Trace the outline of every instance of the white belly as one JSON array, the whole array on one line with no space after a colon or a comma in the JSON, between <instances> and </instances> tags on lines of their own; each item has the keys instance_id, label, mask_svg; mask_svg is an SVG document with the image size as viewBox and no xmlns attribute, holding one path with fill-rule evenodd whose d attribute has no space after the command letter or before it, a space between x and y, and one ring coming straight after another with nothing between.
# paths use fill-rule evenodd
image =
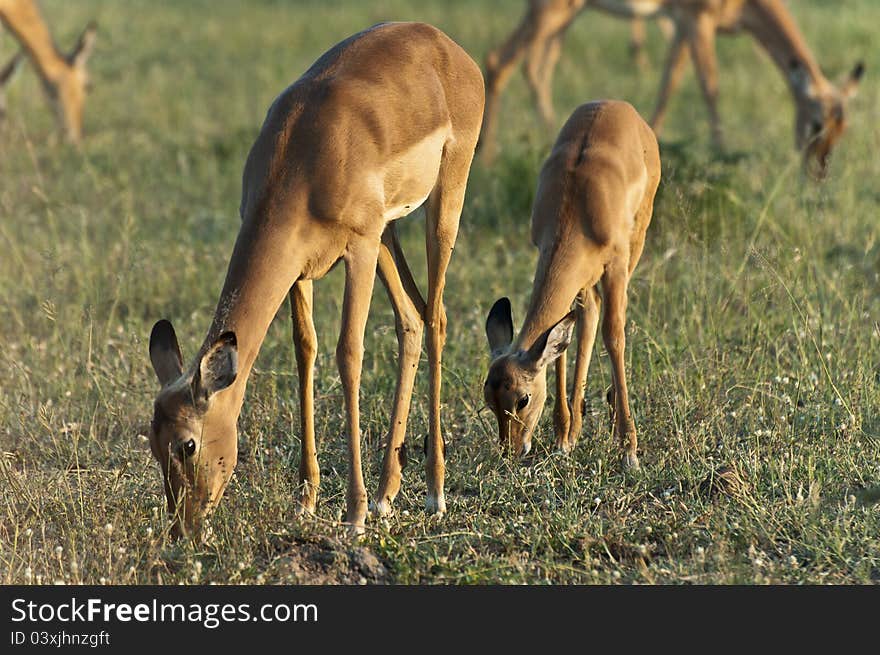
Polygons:
<instances>
[{"instance_id":1,"label":"white belly","mask_svg":"<svg viewBox=\"0 0 880 655\"><path fill-rule=\"evenodd\" d=\"M412 212L424 203L436 184L444 147L449 135L449 127L444 127L429 134L417 144L393 159L386 167L382 176L383 196L385 200L385 209L382 215L386 222L395 220Z\"/></svg>"}]
</instances>

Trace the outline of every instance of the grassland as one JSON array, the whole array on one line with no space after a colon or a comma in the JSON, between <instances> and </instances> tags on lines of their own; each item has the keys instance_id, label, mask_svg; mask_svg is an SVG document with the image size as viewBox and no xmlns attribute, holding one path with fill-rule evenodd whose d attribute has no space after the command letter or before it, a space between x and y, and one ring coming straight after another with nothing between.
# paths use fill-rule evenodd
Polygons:
<instances>
[{"instance_id":1,"label":"grassland","mask_svg":"<svg viewBox=\"0 0 880 655\"><path fill-rule=\"evenodd\" d=\"M793 146L793 109L782 78L747 37L720 39L721 104L729 150L713 152L698 87L690 72L672 106L662 145L664 176L646 248L630 290L627 362L644 472L624 480L602 395L610 377L606 356L598 345L587 390L591 416L571 458L553 457L550 411L543 418L533 460L524 464L502 458L480 393L488 358L483 329L485 314L497 296L510 295L516 318L523 315L537 256L528 241L529 212L537 173L552 138L540 129L521 78L514 79L504 100L500 159L491 170L475 164L446 291L450 338L444 356L444 411L450 511L442 521L425 517L422 439L426 429L426 361L421 363L410 423L410 460L394 517L370 524L362 545L380 557L390 581L401 583L869 583L880 580L880 367L880 243L878 239L880 107L876 1L791 3L807 39L830 78L862 58L869 68L827 183L816 187L802 176ZM317 417L322 484L317 518L302 522L292 516L300 438L295 368L286 307L272 325L251 379L240 423L239 466L214 519L215 540L205 547L167 543L159 473L145 441L156 383L146 352L150 326L161 316L174 320L186 357L194 352L207 330L237 230L241 168L271 99L329 46L365 26L387 19L420 19L444 28L478 60L513 28L524 3L479 1L152 2L42 0L58 42L67 46L92 16L101 24L81 150L56 143L51 115L33 71L24 70L8 92L9 119L0 129L0 363L0 581L7 583L260 583L362 579L331 567L318 579L289 563L342 537L345 463L340 383L332 355L339 326L342 279L337 269L315 287L318 332ZM594 12L582 16L569 31L554 90L560 121L582 101L603 97L626 98L648 115L656 90L664 42L655 27L650 32L651 69L639 73L627 58L627 24ZM367 331L362 404L367 486L375 489L394 380L396 348L390 305L378 286ZM402 222L404 247L424 289L423 220L420 212ZM700 483L726 465L742 484L711 494ZM0 56L12 55L14 42L0 39Z\"/></svg>"}]
</instances>

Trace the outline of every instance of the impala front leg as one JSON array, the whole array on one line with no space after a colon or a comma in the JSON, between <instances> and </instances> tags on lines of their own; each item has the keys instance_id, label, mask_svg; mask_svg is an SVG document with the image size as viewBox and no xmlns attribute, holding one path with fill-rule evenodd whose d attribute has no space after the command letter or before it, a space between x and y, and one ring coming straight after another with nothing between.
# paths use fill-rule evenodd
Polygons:
<instances>
[{"instance_id":1,"label":"impala front leg","mask_svg":"<svg viewBox=\"0 0 880 655\"><path fill-rule=\"evenodd\" d=\"M314 366L317 350L317 338L313 320L313 282L303 279L296 282L291 289L290 294L294 346L297 362L299 389L301 434L301 456L299 468L299 495L297 513L314 513L316 505L320 474L317 459L314 419Z\"/></svg>"},{"instance_id":2,"label":"impala front leg","mask_svg":"<svg viewBox=\"0 0 880 655\"><path fill-rule=\"evenodd\" d=\"M566 385L567 371L567 364L565 352L555 361L556 393L554 408L554 429L556 437L555 448L558 452L567 453L567 437L571 422L571 409L568 402Z\"/></svg>"},{"instance_id":3,"label":"impala front leg","mask_svg":"<svg viewBox=\"0 0 880 655\"><path fill-rule=\"evenodd\" d=\"M367 511L367 498L362 471L359 424L359 394L364 348L364 334L375 276L378 254L378 238L374 243L367 238L350 244L344 258L346 269L345 287L340 335L336 351L336 356L345 400L349 466L346 502L347 508L346 521L352 534L362 534Z\"/></svg>"},{"instance_id":4,"label":"impala front leg","mask_svg":"<svg viewBox=\"0 0 880 655\"><path fill-rule=\"evenodd\" d=\"M583 290L580 295L581 305L579 313L578 331L577 335L578 345L574 375L571 405L572 418L565 449L567 452L574 448L580 436L583 421L585 388L592 353L598 326L601 300L599 295L594 286Z\"/></svg>"}]
</instances>

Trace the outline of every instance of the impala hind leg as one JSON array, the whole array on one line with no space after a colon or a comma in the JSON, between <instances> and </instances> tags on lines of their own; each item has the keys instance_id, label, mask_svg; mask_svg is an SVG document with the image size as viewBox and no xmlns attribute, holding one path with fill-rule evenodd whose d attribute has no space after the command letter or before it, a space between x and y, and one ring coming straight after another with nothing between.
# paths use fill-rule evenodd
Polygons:
<instances>
[{"instance_id":1,"label":"impala hind leg","mask_svg":"<svg viewBox=\"0 0 880 655\"><path fill-rule=\"evenodd\" d=\"M336 352L336 357L345 399L349 470L346 500L347 511L346 520L352 533L359 534L363 532L367 509L367 497L364 483L361 457L359 419L359 395L364 349L364 334L376 272L379 248L378 239L374 241L367 238L350 244L344 257L346 275L341 326Z\"/></svg>"},{"instance_id":2,"label":"impala hind leg","mask_svg":"<svg viewBox=\"0 0 880 655\"><path fill-rule=\"evenodd\" d=\"M613 391L608 400L613 403L614 431L624 451L623 466L625 470L638 470L637 441L635 426L630 411L625 370L625 350L626 338L625 334L628 276L628 262L616 260L609 264L602 278L606 307L603 319L603 339L611 361Z\"/></svg>"},{"instance_id":3,"label":"impala hind leg","mask_svg":"<svg viewBox=\"0 0 880 655\"><path fill-rule=\"evenodd\" d=\"M690 44L691 52L701 89L709 114L712 138L716 147L723 148L723 135L717 107L718 86L717 67L717 62L715 50L715 41L716 25L709 12L703 12L695 20L693 37Z\"/></svg>"},{"instance_id":4,"label":"impala hind leg","mask_svg":"<svg viewBox=\"0 0 880 655\"><path fill-rule=\"evenodd\" d=\"M426 339L429 370L429 431L426 470L427 489L426 508L431 513L443 513L446 509L444 490L445 468L445 447L441 431L440 410L441 375L441 355L446 339L447 320L443 300L446 273L457 235L469 170L474 148L465 141L447 144L438 176L438 182L428 200L426 215L426 237L428 272L428 296L425 314L427 333Z\"/></svg>"},{"instance_id":5,"label":"impala hind leg","mask_svg":"<svg viewBox=\"0 0 880 655\"><path fill-rule=\"evenodd\" d=\"M572 419L565 443L564 450L568 452L574 448L580 436L583 422L585 388L592 354L598 327L601 303L601 298L594 285L590 285L581 291L580 298L581 304L579 313L578 330L577 336L578 342L571 401L571 407Z\"/></svg>"},{"instance_id":6,"label":"impala hind leg","mask_svg":"<svg viewBox=\"0 0 880 655\"><path fill-rule=\"evenodd\" d=\"M378 262L378 273L387 291L395 313L395 325L399 348L397 381L390 431L387 441L378 489L371 509L379 516L388 515L401 486L401 472L406 460L405 442L406 428L414 381L421 352L425 303L418 292L402 253L392 222L383 233Z\"/></svg>"},{"instance_id":7,"label":"impala hind leg","mask_svg":"<svg viewBox=\"0 0 880 655\"><path fill-rule=\"evenodd\" d=\"M314 418L314 367L317 351L317 338L313 320L313 285L311 280L299 280L294 284L289 293L293 328L293 338L298 370L301 434L301 456L299 468L299 493L297 513L314 513L316 505L320 474L317 460Z\"/></svg>"}]
</instances>

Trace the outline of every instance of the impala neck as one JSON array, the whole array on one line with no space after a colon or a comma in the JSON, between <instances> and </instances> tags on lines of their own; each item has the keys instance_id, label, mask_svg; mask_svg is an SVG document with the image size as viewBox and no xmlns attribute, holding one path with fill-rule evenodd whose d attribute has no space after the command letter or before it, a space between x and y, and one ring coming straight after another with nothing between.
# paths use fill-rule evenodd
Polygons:
<instances>
[{"instance_id":1,"label":"impala neck","mask_svg":"<svg viewBox=\"0 0 880 655\"><path fill-rule=\"evenodd\" d=\"M54 83L64 76L70 68L70 64L64 56L59 53L48 29L35 4L31 2L17 3L13 13L0 13L0 18L28 52L44 82L49 83Z\"/></svg>"},{"instance_id":2,"label":"impala neck","mask_svg":"<svg viewBox=\"0 0 880 655\"><path fill-rule=\"evenodd\" d=\"M248 378L270 325L289 290L301 274L304 260L302 249L303 240L292 234L290 230L268 224L254 225L255 221L246 221L239 232L212 323L199 354L199 360L210 345L224 332L232 330L236 334L238 353L238 374L232 386L233 393L226 395L230 403L226 408L237 416L241 408Z\"/></svg>"},{"instance_id":3,"label":"impala neck","mask_svg":"<svg viewBox=\"0 0 880 655\"><path fill-rule=\"evenodd\" d=\"M567 253L568 239L564 237L555 239L548 245L541 248L528 310L518 337L513 346L514 350L526 350L532 346L541 334L554 325L570 311L572 303L583 285L582 272L581 268Z\"/></svg>"},{"instance_id":4,"label":"impala neck","mask_svg":"<svg viewBox=\"0 0 880 655\"><path fill-rule=\"evenodd\" d=\"M804 96L810 87L821 87L827 82L818 64L809 49L791 14L780 0L754 0L748 3L743 18L743 27L751 32L766 50L781 71L788 83L791 93L797 98ZM793 68L799 68L807 77L811 84L805 84L792 74Z\"/></svg>"}]
</instances>

